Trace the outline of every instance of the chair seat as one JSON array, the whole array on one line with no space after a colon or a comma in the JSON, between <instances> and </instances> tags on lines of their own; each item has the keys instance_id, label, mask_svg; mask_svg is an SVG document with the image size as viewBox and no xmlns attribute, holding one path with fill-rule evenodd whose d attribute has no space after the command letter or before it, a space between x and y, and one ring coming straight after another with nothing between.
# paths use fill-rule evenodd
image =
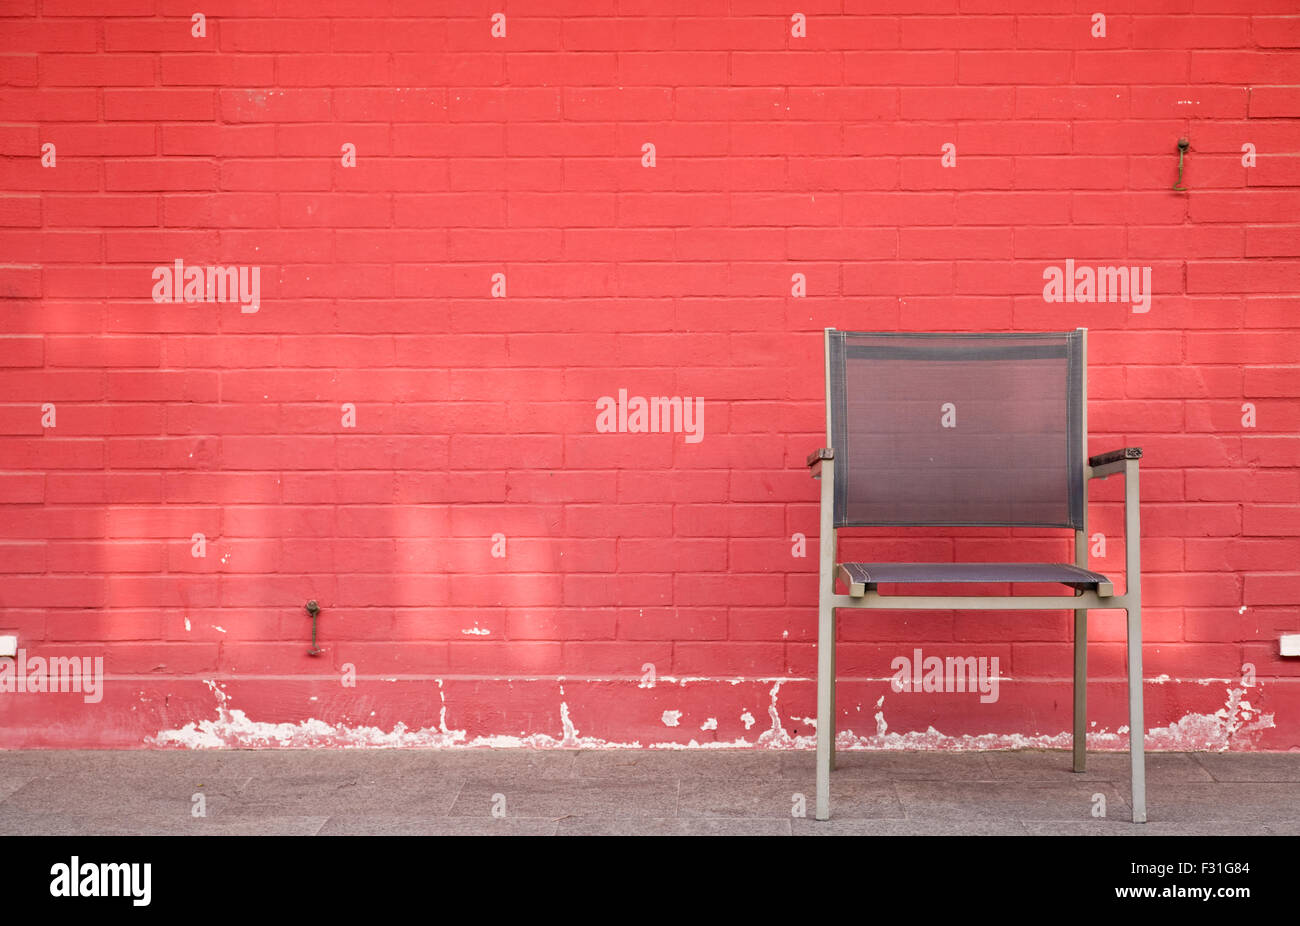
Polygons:
<instances>
[{"instance_id":1,"label":"chair seat","mask_svg":"<svg viewBox=\"0 0 1300 926\"><path fill-rule=\"evenodd\" d=\"M1055 563L845 563L840 565L851 583L865 586L886 583L1059 583L1082 589L1097 589L1101 586L1110 586L1110 581L1103 575L1071 564Z\"/></svg>"}]
</instances>

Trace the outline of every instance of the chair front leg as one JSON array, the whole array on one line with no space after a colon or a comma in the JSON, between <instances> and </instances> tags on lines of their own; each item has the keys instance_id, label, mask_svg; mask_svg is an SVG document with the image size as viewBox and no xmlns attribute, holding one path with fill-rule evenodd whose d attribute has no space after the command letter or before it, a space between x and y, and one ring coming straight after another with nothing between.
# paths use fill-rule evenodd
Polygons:
<instances>
[{"instance_id":1,"label":"chair front leg","mask_svg":"<svg viewBox=\"0 0 1300 926\"><path fill-rule=\"evenodd\" d=\"M1083 773L1086 769L1087 639L1088 613L1086 609L1074 611L1074 657L1073 682L1073 771Z\"/></svg>"},{"instance_id":2,"label":"chair front leg","mask_svg":"<svg viewBox=\"0 0 1300 926\"><path fill-rule=\"evenodd\" d=\"M1145 823L1147 818L1146 806L1144 741L1145 729L1143 704L1141 607L1139 601L1134 601L1127 610L1128 683L1132 805L1132 819L1134 823Z\"/></svg>"},{"instance_id":3,"label":"chair front leg","mask_svg":"<svg viewBox=\"0 0 1300 926\"><path fill-rule=\"evenodd\" d=\"M834 714L835 661L834 657L835 639L834 608L823 606L819 608L818 637L817 736L816 763L816 819L823 821L830 818L830 775L834 762L835 719Z\"/></svg>"},{"instance_id":4,"label":"chair front leg","mask_svg":"<svg viewBox=\"0 0 1300 926\"><path fill-rule=\"evenodd\" d=\"M1125 520L1127 628L1130 750L1133 823L1145 823L1147 818L1145 782L1143 678L1141 600L1140 518L1139 513L1139 467L1137 459L1126 459L1125 464Z\"/></svg>"},{"instance_id":5,"label":"chair front leg","mask_svg":"<svg viewBox=\"0 0 1300 926\"><path fill-rule=\"evenodd\" d=\"M818 645L816 784L816 820L828 820L830 815L830 773L834 765L835 737L835 649L836 645L834 595L835 591L836 541L833 512L834 459L823 459L817 474L821 480L819 536L818 603Z\"/></svg>"}]
</instances>

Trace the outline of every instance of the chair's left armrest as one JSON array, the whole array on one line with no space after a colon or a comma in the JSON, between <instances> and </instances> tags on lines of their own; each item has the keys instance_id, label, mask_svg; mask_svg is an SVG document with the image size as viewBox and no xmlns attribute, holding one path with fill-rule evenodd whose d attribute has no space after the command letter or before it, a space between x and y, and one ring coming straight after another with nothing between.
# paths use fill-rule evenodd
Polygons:
<instances>
[{"instance_id":1,"label":"chair's left armrest","mask_svg":"<svg viewBox=\"0 0 1300 926\"><path fill-rule=\"evenodd\" d=\"M1117 473L1123 472L1126 460L1139 460L1142 456L1143 450L1139 447L1128 447L1089 457L1088 464L1092 471L1090 478L1104 478Z\"/></svg>"},{"instance_id":2,"label":"chair's left armrest","mask_svg":"<svg viewBox=\"0 0 1300 926\"><path fill-rule=\"evenodd\" d=\"M810 453L805 462L810 469L810 475L815 479L820 479L822 474L822 463L825 461L833 461L834 457L834 453L833 449L827 448L820 448Z\"/></svg>"}]
</instances>

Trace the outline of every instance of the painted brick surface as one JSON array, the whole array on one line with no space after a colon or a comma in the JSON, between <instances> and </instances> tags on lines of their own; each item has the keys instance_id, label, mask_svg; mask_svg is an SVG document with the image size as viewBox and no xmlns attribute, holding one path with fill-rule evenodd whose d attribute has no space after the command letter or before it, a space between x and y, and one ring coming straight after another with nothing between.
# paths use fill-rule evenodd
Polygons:
<instances>
[{"instance_id":1,"label":"painted brick surface","mask_svg":"<svg viewBox=\"0 0 1300 926\"><path fill-rule=\"evenodd\" d=\"M1090 328L1090 451L1142 445L1148 743L1154 748L1300 748L1300 661L1279 657L1278 634L1300 632L1300 22L1293 2L1214 0L1088 4L1034 0L770 3L765 0L512 0L506 3L334 0L204 3L202 27L174 0L6 0L0 21L0 633L16 633L29 656L102 656L108 681L93 704L78 694L0 693L0 746L810 744L814 711L817 492L802 459L823 441L821 329L1001 331ZM884 613L841 617L841 744L924 748L1069 744L1070 614ZM845 554L868 559L1068 559L1063 533L966 528L860 532ZM1092 624L1094 746L1126 743L1122 614L1096 611ZM893 659L925 654L999 658L1000 697L892 691ZM1047 302L1043 273L1066 264L1150 268L1148 302ZM702 400L698 433L603 433L597 403L620 394ZM158 301L157 279L182 266L235 268L226 302ZM1121 486L1093 484L1092 529L1106 540L1092 568L1123 572ZM320 602L319 655L311 656L307 600ZM1177 193L1179 137L1191 140Z\"/></svg>"}]
</instances>

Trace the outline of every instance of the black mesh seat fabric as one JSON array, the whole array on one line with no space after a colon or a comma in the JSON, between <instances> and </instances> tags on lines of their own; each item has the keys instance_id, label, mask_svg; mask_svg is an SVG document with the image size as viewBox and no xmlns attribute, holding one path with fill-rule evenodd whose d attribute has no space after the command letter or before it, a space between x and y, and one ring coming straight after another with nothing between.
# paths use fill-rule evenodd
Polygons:
<instances>
[{"instance_id":1,"label":"black mesh seat fabric","mask_svg":"<svg viewBox=\"0 0 1300 926\"><path fill-rule=\"evenodd\" d=\"M841 565L853 582L865 585L887 583L907 584L912 583L1061 583L1078 588L1095 588L1110 581L1103 575L1074 565L1057 563L846 563Z\"/></svg>"}]
</instances>

